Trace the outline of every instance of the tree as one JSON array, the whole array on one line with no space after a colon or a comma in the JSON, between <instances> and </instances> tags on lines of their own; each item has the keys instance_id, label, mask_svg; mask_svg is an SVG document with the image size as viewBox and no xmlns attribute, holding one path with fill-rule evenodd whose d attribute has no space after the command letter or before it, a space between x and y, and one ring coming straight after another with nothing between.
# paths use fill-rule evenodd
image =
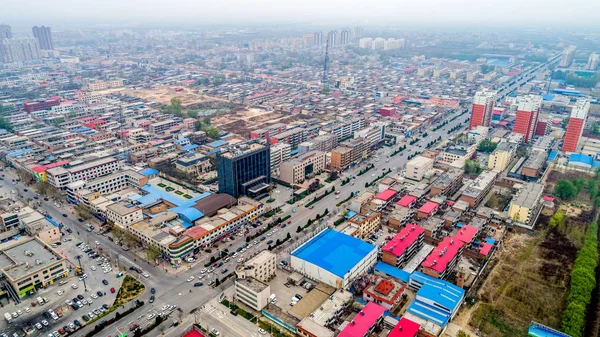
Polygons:
<instances>
[{"instance_id":1,"label":"tree","mask_svg":"<svg viewBox=\"0 0 600 337\"><path fill-rule=\"evenodd\" d=\"M211 124L211 120L210 117L205 117L203 120L203 124L207 125L208 126L212 125Z\"/></svg>"},{"instance_id":2,"label":"tree","mask_svg":"<svg viewBox=\"0 0 600 337\"><path fill-rule=\"evenodd\" d=\"M194 123L195 131L201 131L203 129L203 125L201 121L197 121Z\"/></svg>"},{"instance_id":3,"label":"tree","mask_svg":"<svg viewBox=\"0 0 600 337\"><path fill-rule=\"evenodd\" d=\"M74 207L78 217L83 219L85 220L89 220L93 216L92 212L90 208L84 204L80 204Z\"/></svg>"},{"instance_id":4,"label":"tree","mask_svg":"<svg viewBox=\"0 0 600 337\"><path fill-rule=\"evenodd\" d=\"M120 241L124 234L124 233L119 227L115 226L114 225L111 231L113 236L116 241Z\"/></svg>"},{"instance_id":5,"label":"tree","mask_svg":"<svg viewBox=\"0 0 600 337\"><path fill-rule=\"evenodd\" d=\"M181 99L177 97L172 97L170 101L171 105L171 106L174 110L175 114L180 115L182 114L183 109Z\"/></svg>"},{"instance_id":6,"label":"tree","mask_svg":"<svg viewBox=\"0 0 600 337\"><path fill-rule=\"evenodd\" d=\"M493 142L487 139L483 139L485 140L481 141L478 147L478 150L482 152L489 153L493 152L496 148L498 143Z\"/></svg>"},{"instance_id":7,"label":"tree","mask_svg":"<svg viewBox=\"0 0 600 337\"><path fill-rule=\"evenodd\" d=\"M220 133L219 129L213 126L210 126L206 128L206 135L211 138L213 139L217 139L220 135Z\"/></svg>"},{"instance_id":8,"label":"tree","mask_svg":"<svg viewBox=\"0 0 600 337\"><path fill-rule=\"evenodd\" d=\"M562 179L564 180L559 180L555 186L554 191L555 195L564 200L571 200L576 197L577 193L577 189L573 183L571 181Z\"/></svg>"},{"instance_id":9,"label":"tree","mask_svg":"<svg viewBox=\"0 0 600 337\"><path fill-rule=\"evenodd\" d=\"M219 286L221 283L219 279L217 278L216 277L215 283L215 287Z\"/></svg>"},{"instance_id":10,"label":"tree","mask_svg":"<svg viewBox=\"0 0 600 337\"><path fill-rule=\"evenodd\" d=\"M556 228L557 232L562 233L564 234L566 230L565 226L566 222L565 212L563 210L559 210L552 216L549 223L551 227Z\"/></svg>"},{"instance_id":11,"label":"tree","mask_svg":"<svg viewBox=\"0 0 600 337\"><path fill-rule=\"evenodd\" d=\"M192 118L198 118L199 114L198 110L191 110L189 111L188 112L188 116Z\"/></svg>"},{"instance_id":12,"label":"tree","mask_svg":"<svg viewBox=\"0 0 600 337\"><path fill-rule=\"evenodd\" d=\"M565 129L567 128L569 121L569 117L568 117L561 119L561 123L560 123L562 128Z\"/></svg>"},{"instance_id":13,"label":"tree","mask_svg":"<svg viewBox=\"0 0 600 337\"><path fill-rule=\"evenodd\" d=\"M463 330L459 330L456 336L457 337L469 337L469 335L465 332Z\"/></svg>"},{"instance_id":14,"label":"tree","mask_svg":"<svg viewBox=\"0 0 600 337\"><path fill-rule=\"evenodd\" d=\"M334 181L334 180L338 179L339 175L337 171L332 171L329 176L329 180Z\"/></svg>"},{"instance_id":15,"label":"tree","mask_svg":"<svg viewBox=\"0 0 600 337\"><path fill-rule=\"evenodd\" d=\"M288 231L286 238L286 240L287 240L291 239L291 235Z\"/></svg>"},{"instance_id":16,"label":"tree","mask_svg":"<svg viewBox=\"0 0 600 337\"><path fill-rule=\"evenodd\" d=\"M297 233L301 232L302 231L302 227L300 226L298 226L296 232Z\"/></svg>"},{"instance_id":17,"label":"tree","mask_svg":"<svg viewBox=\"0 0 600 337\"><path fill-rule=\"evenodd\" d=\"M160 249L155 245L150 245L146 250L146 257L149 262L155 262L158 257L160 257L161 253Z\"/></svg>"}]
</instances>

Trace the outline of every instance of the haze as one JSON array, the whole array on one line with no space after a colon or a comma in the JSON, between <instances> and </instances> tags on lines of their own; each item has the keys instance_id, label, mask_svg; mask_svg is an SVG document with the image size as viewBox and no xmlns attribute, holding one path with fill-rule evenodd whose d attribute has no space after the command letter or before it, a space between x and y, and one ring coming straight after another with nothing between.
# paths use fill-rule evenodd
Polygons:
<instances>
[{"instance_id":1,"label":"haze","mask_svg":"<svg viewBox=\"0 0 600 337\"><path fill-rule=\"evenodd\" d=\"M79 24L83 25L98 24L150 24L154 25L177 24L267 24L316 22L320 24L357 23L406 25L411 24L438 26L444 24L490 26L511 26L518 25L533 26L542 24L546 27L569 26L590 27L597 26L600 19L600 1L576 0L567 2L556 0L544 1L540 0L526 1L515 0L499 1L466 0L460 1L429 0L425 1L381 1L331 0L327 1L309 0L296 2L267 0L242 1L238 0L207 1L119 0L90 1L45 0L3 0L0 21L9 22L14 26L37 24L51 24L57 26Z\"/></svg>"}]
</instances>

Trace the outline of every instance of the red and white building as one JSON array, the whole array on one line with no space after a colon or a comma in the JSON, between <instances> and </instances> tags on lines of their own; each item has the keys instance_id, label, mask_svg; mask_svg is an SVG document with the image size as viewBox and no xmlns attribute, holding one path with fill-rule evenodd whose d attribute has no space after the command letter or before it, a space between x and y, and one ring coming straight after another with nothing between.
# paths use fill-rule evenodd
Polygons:
<instances>
[{"instance_id":1,"label":"red and white building","mask_svg":"<svg viewBox=\"0 0 600 337\"><path fill-rule=\"evenodd\" d=\"M464 242L446 236L430 254L421 265L423 273L429 276L442 279L454 270L460 258L464 246Z\"/></svg>"},{"instance_id":2,"label":"red and white building","mask_svg":"<svg viewBox=\"0 0 600 337\"><path fill-rule=\"evenodd\" d=\"M377 276L371 281L371 284L367 288L363 290L363 300L369 302L373 302L382 306L387 310L390 310L394 308L398 305L407 286L405 283L401 283L393 278L389 279Z\"/></svg>"},{"instance_id":3,"label":"red and white building","mask_svg":"<svg viewBox=\"0 0 600 337\"><path fill-rule=\"evenodd\" d=\"M395 267L399 267L408 261L413 256L415 252L419 251L423 244L424 232L423 228L415 224L409 224L384 245L382 249L382 261Z\"/></svg>"},{"instance_id":4,"label":"red and white building","mask_svg":"<svg viewBox=\"0 0 600 337\"><path fill-rule=\"evenodd\" d=\"M513 130L514 133L522 134L524 136L523 143L528 143L534 137L542 100L542 96L532 95L526 95L528 96L521 97L518 105L515 122Z\"/></svg>"},{"instance_id":5,"label":"red and white building","mask_svg":"<svg viewBox=\"0 0 600 337\"><path fill-rule=\"evenodd\" d=\"M573 107L571 113L569 121L565 135L563 144L562 151L567 152L576 152L578 147L579 141L581 137L586 121L587 117L590 107L590 102L586 100L578 100Z\"/></svg>"},{"instance_id":6,"label":"red and white building","mask_svg":"<svg viewBox=\"0 0 600 337\"><path fill-rule=\"evenodd\" d=\"M489 127L491 120L495 101L497 92L490 90L484 88L476 93L473 101L472 110L469 127L469 131L470 130L477 126L484 126Z\"/></svg>"}]
</instances>

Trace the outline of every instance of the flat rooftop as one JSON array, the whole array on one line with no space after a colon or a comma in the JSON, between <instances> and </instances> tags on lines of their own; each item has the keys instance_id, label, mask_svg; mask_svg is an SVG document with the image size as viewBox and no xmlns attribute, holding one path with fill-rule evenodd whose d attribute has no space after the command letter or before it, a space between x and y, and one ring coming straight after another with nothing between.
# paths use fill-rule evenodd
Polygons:
<instances>
[{"instance_id":1,"label":"flat rooftop","mask_svg":"<svg viewBox=\"0 0 600 337\"><path fill-rule=\"evenodd\" d=\"M354 237L327 228L292 252L291 255L327 270L332 273L342 278L355 266L376 248L375 246L367 243Z\"/></svg>"},{"instance_id":2,"label":"flat rooftop","mask_svg":"<svg viewBox=\"0 0 600 337\"><path fill-rule=\"evenodd\" d=\"M236 282L244 286L249 288L258 293L258 292L262 292L263 290L269 286L269 285L266 284L252 277L247 277L245 278L238 278L237 277Z\"/></svg>"},{"instance_id":3,"label":"flat rooftop","mask_svg":"<svg viewBox=\"0 0 600 337\"><path fill-rule=\"evenodd\" d=\"M7 275L16 280L24 276L45 268L54 263L62 259L60 256L56 255L34 238L26 241L20 241L14 246L3 249L1 247L0 262L0 267Z\"/></svg>"},{"instance_id":4,"label":"flat rooftop","mask_svg":"<svg viewBox=\"0 0 600 337\"><path fill-rule=\"evenodd\" d=\"M294 306L289 310L290 314L301 320L310 315L314 311L320 307L322 303L326 301L335 291L335 288L325 284L319 283L314 289L307 294Z\"/></svg>"},{"instance_id":5,"label":"flat rooftop","mask_svg":"<svg viewBox=\"0 0 600 337\"><path fill-rule=\"evenodd\" d=\"M541 195L544 189L544 185L537 183L532 183L530 182L525 184L521 190L517 192L517 194L511 202L511 204L522 207L531 209L540 201Z\"/></svg>"}]
</instances>

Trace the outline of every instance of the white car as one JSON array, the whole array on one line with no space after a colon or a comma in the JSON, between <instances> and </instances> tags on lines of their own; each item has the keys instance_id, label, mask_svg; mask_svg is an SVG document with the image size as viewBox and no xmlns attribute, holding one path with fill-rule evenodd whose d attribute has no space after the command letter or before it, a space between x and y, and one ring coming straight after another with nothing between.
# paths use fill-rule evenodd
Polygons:
<instances>
[{"instance_id":1,"label":"white car","mask_svg":"<svg viewBox=\"0 0 600 337\"><path fill-rule=\"evenodd\" d=\"M97 269L96 266L91 266L91 270L94 271L98 270Z\"/></svg>"},{"instance_id":2,"label":"white car","mask_svg":"<svg viewBox=\"0 0 600 337\"><path fill-rule=\"evenodd\" d=\"M194 276L190 276L187 280L187 282L190 282L194 280Z\"/></svg>"},{"instance_id":3,"label":"white car","mask_svg":"<svg viewBox=\"0 0 600 337\"><path fill-rule=\"evenodd\" d=\"M98 295L94 294L91 294L91 298L96 299L98 298Z\"/></svg>"},{"instance_id":4,"label":"white car","mask_svg":"<svg viewBox=\"0 0 600 337\"><path fill-rule=\"evenodd\" d=\"M89 305L90 303L90 306L93 302L91 298L88 298L87 301Z\"/></svg>"},{"instance_id":5,"label":"white car","mask_svg":"<svg viewBox=\"0 0 600 337\"><path fill-rule=\"evenodd\" d=\"M29 307L25 307L24 309L25 313L27 313L31 312L31 309Z\"/></svg>"},{"instance_id":6,"label":"white car","mask_svg":"<svg viewBox=\"0 0 600 337\"><path fill-rule=\"evenodd\" d=\"M142 276L146 278L149 278L149 273L148 275L145 271L143 274L142 272Z\"/></svg>"},{"instance_id":7,"label":"white car","mask_svg":"<svg viewBox=\"0 0 600 337\"><path fill-rule=\"evenodd\" d=\"M49 324L47 320L42 320L42 324L45 326L48 326Z\"/></svg>"},{"instance_id":8,"label":"white car","mask_svg":"<svg viewBox=\"0 0 600 337\"><path fill-rule=\"evenodd\" d=\"M23 314L24 313L20 310L17 310L17 313L19 316Z\"/></svg>"},{"instance_id":9,"label":"white car","mask_svg":"<svg viewBox=\"0 0 600 337\"><path fill-rule=\"evenodd\" d=\"M88 304L88 300L86 299L84 299L80 302L84 305L87 305Z\"/></svg>"},{"instance_id":10,"label":"white car","mask_svg":"<svg viewBox=\"0 0 600 337\"><path fill-rule=\"evenodd\" d=\"M96 241L94 242L96 246L99 246L100 244L100 242L98 241Z\"/></svg>"},{"instance_id":11,"label":"white car","mask_svg":"<svg viewBox=\"0 0 600 337\"><path fill-rule=\"evenodd\" d=\"M58 290L57 293L59 296L63 294L64 294L64 290Z\"/></svg>"},{"instance_id":12,"label":"white car","mask_svg":"<svg viewBox=\"0 0 600 337\"><path fill-rule=\"evenodd\" d=\"M147 318L149 320L153 319L156 315L153 313L152 313L148 315Z\"/></svg>"},{"instance_id":13,"label":"white car","mask_svg":"<svg viewBox=\"0 0 600 337\"><path fill-rule=\"evenodd\" d=\"M72 289L77 289L78 288L77 284L72 284L71 288L72 286Z\"/></svg>"},{"instance_id":14,"label":"white car","mask_svg":"<svg viewBox=\"0 0 600 337\"><path fill-rule=\"evenodd\" d=\"M199 272L202 274L206 273L208 271L206 270L208 269L204 268Z\"/></svg>"},{"instance_id":15,"label":"white car","mask_svg":"<svg viewBox=\"0 0 600 337\"><path fill-rule=\"evenodd\" d=\"M220 334L220 333L217 329L213 328L212 330L211 328L211 333L217 336L221 335Z\"/></svg>"},{"instance_id":16,"label":"white car","mask_svg":"<svg viewBox=\"0 0 600 337\"><path fill-rule=\"evenodd\" d=\"M258 331L260 334L265 335L267 333L264 329L260 328L259 327Z\"/></svg>"}]
</instances>

